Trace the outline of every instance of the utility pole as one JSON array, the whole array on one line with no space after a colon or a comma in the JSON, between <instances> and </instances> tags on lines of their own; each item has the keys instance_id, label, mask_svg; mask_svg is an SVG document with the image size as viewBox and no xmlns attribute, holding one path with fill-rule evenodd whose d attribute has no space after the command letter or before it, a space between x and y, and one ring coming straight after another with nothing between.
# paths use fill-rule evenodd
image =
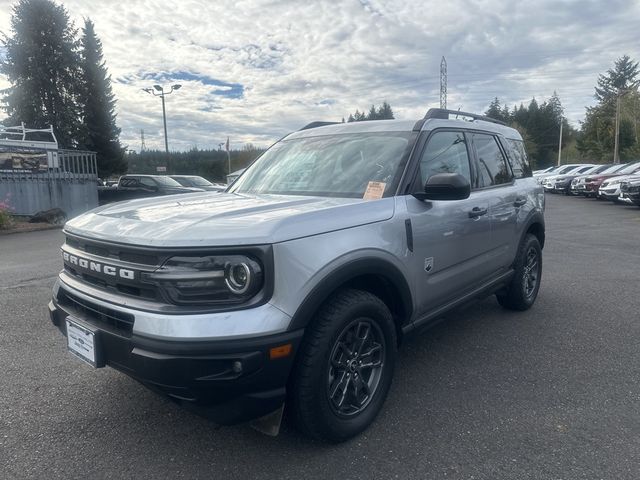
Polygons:
<instances>
[{"instance_id":1,"label":"utility pole","mask_svg":"<svg viewBox=\"0 0 640 480\"><path fill-rule=\"evenodd\" d=\"M228 160L228 174L231 174L231 165L230 148L229 137L227 137L226 145L226 149Z\"/></svg>"},{"instance_id":2,"label":"utility pole","mask_svg":"<svg viewBox=\"0 0 640 480\"><path fill-rule=\"evenodd\" d=\"M446 60L444 56L442 56L440 68L440 108L445 109L447 108L447 64Z\"/></svg>"},{"instance_id":3,"label":"utility pole","mask_svg":"<svg viewBox=\"0 0 640 480\"><path fill-rule=\"evenodd\" d=\"M170 94L175 91L181 88L181 84L176 84L171 86L169 90L165 91L164 87L157 85L153 85L153 88L147 88L141 89L144 91L155 96L161 97L163 118L164 134L165 151L168 157L169 153L168 144L167 125L166 120L165 96Z\"/></svg>"},{"instance_id":4,"label":"utility pole","mask_svg":"<svg viewBox=\"0 0 640 480\"><path fill-rule=\"evenodd\" d=\"M557 165L560 166L561 164L561 152L562 146L563 126L563 119L561 115L560 120L560 132L559 137L558 156Z\"/></svg>"},{"instance_id":5,"label":"utility pole","mask_svg":"<svg viewBox=\"0 0 640 480\"><path fill-rule=\"evenodd\" d=\"M619 153L619 134L620 112L620 92L619 90L616 100L615 128L614 149L614 155L613 164L620 164Z\"/></svg>"}]
</instances>

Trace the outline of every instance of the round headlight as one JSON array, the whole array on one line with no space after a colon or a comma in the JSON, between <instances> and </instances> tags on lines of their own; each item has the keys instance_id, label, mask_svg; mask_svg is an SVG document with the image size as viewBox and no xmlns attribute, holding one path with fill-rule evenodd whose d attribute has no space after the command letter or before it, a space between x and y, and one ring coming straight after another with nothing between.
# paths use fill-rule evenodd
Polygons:
<instances>
[{"instance_id":1,"label":"round headlight","mask_svg":"<svg viewBox=\"0 0 640 480\"><path fill-rule=\"evenodd\" d=\"M252 276L250 267L245 263L229 264L225 270L225 281L227 286L232 293L239 295L245 293L251 284Z\"/></svg>"}]
</instances>

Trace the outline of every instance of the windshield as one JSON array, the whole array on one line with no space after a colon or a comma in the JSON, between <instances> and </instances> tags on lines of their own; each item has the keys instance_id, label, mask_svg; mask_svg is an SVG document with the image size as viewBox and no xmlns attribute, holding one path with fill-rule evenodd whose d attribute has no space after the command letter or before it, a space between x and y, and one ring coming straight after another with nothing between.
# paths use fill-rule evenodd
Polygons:
<instances>
[{"instance_id":1,"label":"windshield","mask_svg":"<svg viewBox=\"0 0 640 480\"><path fill-rule=\"evenodd\" d=\"M628 164L624 164L620 165L615 165L611 167L604 172L602 173L614 173L624 169L628 167L630 165Z\"/></svg>"},{"instance_id":2,"label":"windshield","mask_svg":"<svg viewBox=\"0 0 640 480\"><path fill-rule=\"evenodd\" d=\"M579 168L574 165L570 166L568 166L560 169L560 170L557 171L558 174L564 174L573 171L573 170Z\"/></svg>"},{"instance_id":3,"label":"windshield","mask_svg":"<svg viewBox=\"0 0 640 480\"><path fill-rule=\"evenodd\" d=\"M625 175L628 174L633 173L638 169L640 168L640 162L629 165L625 169L621 169L618 173Z\"/></svg>"},{"instance_id":4,"label":"windshield","mask_svg":"<svg viewBox=\"0 0 640 480\"><path fill-rule=\"evenodd\" d=\"M230 191L238 193L280 194L337 197L362 198L367 190L376 189L376 198L393 195L409 153L414 135L410 132L387 132L332 135L285 140L276 144L261 156L236 182Z\"/></svg>"},{"instance_id":5,"label":"windshield","mask_svg":"<svg viewBox=\"0 0 640 480\"><path fill-rule=\"evenodd\" d=\"M157 177L153 177L153 178L159 185L173 187L180 187L181 185L173 179L169 177L165 176L155 176Z\"/></svg>"},{"instance_id":6,"label":"windshield","mask_svg":"<svg viewBox=\"0 0 640 480\"><path fill-rule=\"evenodd\" d=\"M592 174L593 173L601 173L605 172L611 168L611 165L602 165L598 167L595 167L591 170L586 173L588 173Z\"/></svg>"}]
</instances>

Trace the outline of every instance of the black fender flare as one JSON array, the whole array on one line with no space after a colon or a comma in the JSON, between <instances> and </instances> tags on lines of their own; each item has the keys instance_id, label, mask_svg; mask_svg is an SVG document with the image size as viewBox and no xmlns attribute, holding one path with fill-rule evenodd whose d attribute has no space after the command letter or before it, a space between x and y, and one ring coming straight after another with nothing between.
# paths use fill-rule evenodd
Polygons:
<instances>
[{"instance_id":1,"label":"black fender flare","mask_svg":"<svg viewBox=\"0 0 640 480\"><path fill-rule=\"evenodd\" d=\"M531 228L532 226L536 225L536 224L540 226L540 232L541 236L540 240L541 248L543 248L545 243L545 221L543 213L538 210L534 210L527 218L518 245L520 245Z\"/></svg>"},{"instance_id":2,"label":"black fender flare","mask_svg":"<svg viewBox=\"0 0 640 480\"><path fill-rule=\"evenodd\" d=\"M409 323L413 312L413 297L407 280L399 268L390 262L380 258L365 257L352 260L341 265L323 277L301 303L292 318L288 330L295 330L306 327L319 307L325 302L330 295L346 283L364 275L373 275L381 278L392 284L400 298L398 298L402 311L401 327Z\"/></svg>"}]
</instances>

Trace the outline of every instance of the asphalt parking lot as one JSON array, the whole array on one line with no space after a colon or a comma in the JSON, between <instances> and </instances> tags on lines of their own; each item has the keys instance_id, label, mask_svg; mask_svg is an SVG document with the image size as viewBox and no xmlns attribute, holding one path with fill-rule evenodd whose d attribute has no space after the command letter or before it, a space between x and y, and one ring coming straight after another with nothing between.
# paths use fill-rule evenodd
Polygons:
<instances>
[{"instance_id":1,"label":"asphalt parking lot","mask_svg":"<svg viewBox=\"0 0 640 480\"><path fill-rule=\"evenodd\" d=\"M310 441L286 425L278 438L267 437L246 426L218 427L173 405L121 374L109 369L93 370L66 353L64 339L50 323L45 310L53 281L60 266L58 248L62 241L61 231L49 231L0 236L0 479L45 478L286 478L581 479L638 479L640 473L640 209L579 198L547 196L547 244L545 248L543 280L538 302L526 313L505 312L492 297L448 316L448 321L406 343L401 350L394 385L383 412L370 430L348 443L330 446Z\"/></svg>"}]
</instances>

